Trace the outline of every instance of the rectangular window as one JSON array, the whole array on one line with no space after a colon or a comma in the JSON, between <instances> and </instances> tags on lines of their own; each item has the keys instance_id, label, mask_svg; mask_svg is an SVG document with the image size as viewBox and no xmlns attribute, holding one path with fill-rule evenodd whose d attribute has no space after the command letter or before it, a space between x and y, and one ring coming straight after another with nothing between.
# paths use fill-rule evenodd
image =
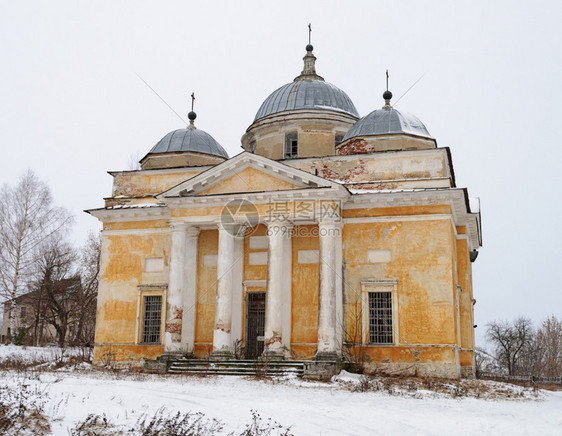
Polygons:
<instances>
[{"instance_id":1,"label":"rectangular window","mask_svg":"<svg viewBox=\"0 0 562 436\"><path fill-rule=\"evenodd\" d=\"M23 306L21 308L21 318L25 318L26 316L26 308L27 307Z\"/></svg>"},{"instance_id":2,"label":"rectangular window","mask_svg":"<svg viewBox=\"0 0 562 436\"><path fill-rule=\"evenodd\" d=\"M298 133L296 132L286 133L285 140L285 151L284 155L285 159L290 159L298 157Z\"/></svg>"},{"instance_id":3,"label":"rectangular window","mask_svg":"<svg viewBox=\"0 0 562 436\"><path fill-rule=\"evenodd\" d=\"M368 336L370 344L389 344L393 343L393 330L392 307L392 292L368 292Z\"/></svg>"},{"instance_id":4,"label":"rectangular window","mask_svg":"<svg viewBox=\"0 0 562 436\"><path fill-rule=\"evenodd\" d=\"M162 295L149 295L143 297L143 308L142 331L142 343L160 343L161 318L162 306Z\"/></svg>"},{"instance_id":5,"label":"rectangular window","mask_svg":"<svg viewBox=\"0 0 562 436\"><path fill-rule=\"evenodd\" d=\"M340 134L336 134L335 137L335 144L336 146L341 143L344 137L344 135Z\"/></svg>"}]
</instances>

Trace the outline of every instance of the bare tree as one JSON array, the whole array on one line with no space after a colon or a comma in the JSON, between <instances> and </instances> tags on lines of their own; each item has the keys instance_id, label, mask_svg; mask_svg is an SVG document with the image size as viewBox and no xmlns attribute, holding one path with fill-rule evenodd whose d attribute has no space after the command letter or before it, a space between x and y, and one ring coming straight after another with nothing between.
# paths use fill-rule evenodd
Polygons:
<instances>
[{"instance_id":1,"label":"bare tree","mask_svg":"<svg viewBox=\"0 0 562 436\"><path fill-rule=\"evenodd\" d=\"M42 303L40 308L46 321L55 329L58 345L63 348L66 344L68 330L73 321L75 312L79 310L78 302L76 296L80 291L81 286L79 276L74 274L74 268L77 257L76 251L67 243L59 239L52 239L43 245L40 254L37 259L37 263L40 273L40 278L37 284L38 294L40 294Z\"/></svg>"},{"instance_id":2,"label":"bare tree","mask_svg":"<svg viewBox=\"0 0 562 436\"><path fill-rule=\"evenodd\" d=\"M28 170L19 179L15 186L4 185L0 191L0 292L4 299L10 302L9 320L11 333L15 333L16 325L17 296L24 291L31 277L35 253L40 244L57 233L62 232L69 227L73 219L65 209L55 206L48 186L39 180L32 171Z\"/></svg>"},{"instance_id":3,"label":"bare tree","mask_svg":"<svg viewBox=\"0 0 562 436\"><path fill-rule=\"evenodd\" d=\"M495 349L496 358L501 365L507 369L509 375L516 375L519 364L524 354L525 349L531 345L534 339L534 333L531 320L527 318L520 317L512 324L508 322L493 322L488 324L487 335L488 340L491 341Z\"/></svg>"},{"instance_id":4,"label":"bare tree","mask_svg":"<svg viewBox=\"0 0 562 436\"><path fill-rule=\"evenodd\" d=\"M539 368L540 375L548 377L557 377L562 375L562 320L558 320L554 315L545 319L537 332L536 339L537 347L540 351Z\"/></svg>"},{"instance_id":5,"label":"bare tree","mask_svg":"<svg viewBox=\"0 0 562 436\"><path fill-rule=\"evenodd\" d=\"M90 346L93 344L95 328L96 308L98 288L99 272L99 265L101 249L101 234L95 235L91 233L82 249L80 267L81 286L80 290L76 295L78 312L75 315L77 319L75 335L72 342L76 345Z\"/></svg>"}]
</instances>

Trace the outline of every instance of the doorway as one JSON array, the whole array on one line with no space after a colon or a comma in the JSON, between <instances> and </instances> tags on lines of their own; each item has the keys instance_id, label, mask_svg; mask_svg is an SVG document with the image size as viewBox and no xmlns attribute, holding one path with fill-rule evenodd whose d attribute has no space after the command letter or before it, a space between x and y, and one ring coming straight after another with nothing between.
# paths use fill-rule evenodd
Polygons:
<instances>
[{"instance_id":1,"label":"doorway","mask_svg":"<svg viewBox=\"0 0 562 436\"><path fill-rule=\"evenodd\" d=\"M263 353L265 341L264 333L265 317L265 292L248 292L246 296L246 317L245 352L245 359L257 359Z\"/></svg>"}]
</instances>

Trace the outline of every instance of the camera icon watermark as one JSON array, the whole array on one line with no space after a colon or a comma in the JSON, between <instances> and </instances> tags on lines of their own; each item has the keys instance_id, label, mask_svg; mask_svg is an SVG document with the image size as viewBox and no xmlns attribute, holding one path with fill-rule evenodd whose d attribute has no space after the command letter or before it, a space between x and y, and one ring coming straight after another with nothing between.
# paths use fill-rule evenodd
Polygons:
<instances>
[{"instance_id":1,"label":"camera icon watermark","mask_svg":"<svg viewBox=\"0 0 562 436\"><path fill-rule=\"evenodd\" d=\"M264 215L260 215L258 208L254 203L246 199L229 201L221 210L220 222L222 227L234 236L241 237L251 236L256 231L259 224L268 223L268 235L280 233L294 237L312 237L325 236L326 229L313 225L324 220L329 220L336 223L341 221L341 205L339 200L269 200L262 209Z\"/></svg>"},{"instance_id":2,"label":"camera icon watermark","mask_svg":"<svg viewBox=\"0 0 562 436\"><path fill-rule=\"evenodd\" d=\"M255 232L260 222L260 216L257 208L253 202L244 199L242 200L230 200L221 210L220 222L223 228L234 236L249 236Z\"/></svg>"}]
</instances>

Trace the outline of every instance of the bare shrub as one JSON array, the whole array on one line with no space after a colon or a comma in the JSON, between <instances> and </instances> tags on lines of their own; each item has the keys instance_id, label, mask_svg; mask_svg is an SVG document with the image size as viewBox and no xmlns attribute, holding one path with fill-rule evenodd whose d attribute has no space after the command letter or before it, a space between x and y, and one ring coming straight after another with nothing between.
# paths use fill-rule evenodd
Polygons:
<instances>
[{"instance_id":1,"label":"bare shrub","mask_svg":"<svg viewBox=\"0 0 562 436\"><path fill-rule=\"evenodd\" d=\"M178 412L172 415L168 415L165 408L159 408L152 417L143 416L139 419L134 427L130 431L131 433L146 436L211 436L216 434L223 429L223 425L219 420L206 418L204 414L200 412L188 412L184 413Z\"/></svg>"},{"instance_id":2,"label":"bare shrub","mask_svg":"<svg viewBox=\"0 0 562 436\"><path fill-rule=\"evenodd\" d=\"M50 432L50 425L44 413L45 400L41 398L46 394L38 390L38 388L31 388L29 384L20 382L16 388L5 385L0 387L0 431L4 434L46 434Z\"/></svg>"},{"instance_id":3,"label":"bare shrub","mask_svg":"<svg viewBox=\"0 0 562 436\"><path fill-rule=\"evenodd\" d=\"M258 412L254 410L251 410L252 417L252 421L246 425L243 431L238 436L268 436L273 434L283 436L293 436L290 432L290 427L285 427L270 418L264 421ZM235 436L232 432L229 436Z\"/></svg>"},{"instance_id":4,"label":"bare shrub","mask_svg":"<svg viewBox=\"0 0 562 436\"><path fill-rule=\"evenodd\" d=\"M119 431L113 423L103 414L102 415L96 414L90 414L82 421L77 423L74 428L70 429L69 431L72 436L110 436L122 434L124 432Z\"/></svg>"}]
</instances>

